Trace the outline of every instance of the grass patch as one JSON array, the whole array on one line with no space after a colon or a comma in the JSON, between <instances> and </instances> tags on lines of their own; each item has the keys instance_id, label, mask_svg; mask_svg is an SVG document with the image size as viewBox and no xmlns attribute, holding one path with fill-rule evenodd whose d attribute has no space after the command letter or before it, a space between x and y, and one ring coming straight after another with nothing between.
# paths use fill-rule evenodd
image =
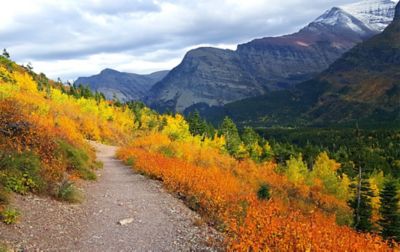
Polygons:
<instances>
[{"instance_id":1,"label":"grass patch","mask_svg":"<svg viewBox=\"0 0 400 252\"><path fill-rule=\"evenodd\" d=\"M12 249L10 245L9 245L4 241L0 241L0 252L12 252L16 251Z\"/></svg>"},{"instance_id":2,"label":"grass patch","mask_svg":"<svg viewBox=\"0 0 400 252\"><path fill-rule=\"evenodd\" d=\"M36 192L40 191L45 188L45 183L42 179L40 175L41 167L41 163L37 155L31 152L15 153L6 153L2 152L0 160L0 183L6 191L12 191L21 194L25 194L29 192ZM1 201L1 191L2 191L0 187L0 203Z\"/></svg>"},{"instance_id":3,"label":"grass patch","mask_svg":"<svg viewBox=\"0 0 400 252\"><path fill-rule=\"evenodd\" d=\"M176 152L172 147L168 146L161 146L158 148L158 152L166 156L167 157L176 157Z\"/></svg>"},{"instance_id":4,"label":"grass patch","mask_svg":"<svg viewBox=\"0 0 400 252\"><path fill-rule=\"evenodd\" d=\"M6 247L8 246L2 243L0 243L0 252L7 252L12 251L8 249L10 248Z\"/></svg>"},{"instance_id":5,"label":"grass patch","mask_svg":"<svg viewBox=\"0 0 400 252\"><path fill-rule=\"evenodd\" d=\"M93 169L103 166L99 162L95 162L91 160L89 156L85 150L77 148L74 146L64 141L59 141L58 144L59 149L59 153L66 159L67 165L70 172L75 172L81 178L87 180L96 180L96 175L93 171Z\"/></svg>"},{"instance_id":6,"label":"grass patch","mask_svg":"<svg viewBox=\"0 0 400 252\"><path fill-rule=\"evenodd\" d=\"M344 210L339 208L336 212L336 223L341 226L352 226L353 224L353 216L351 212L347 211Z\"/></svg>"},{"instance_id":7,"label":"grass patch","mask_svg":"<svg viewBox=\"0 0 400 252\"><path fill-rule=\"evenodd\" d=\"M92 164L94 164L94 168L98 169L102 169L104 166L103 162L100 161L96 161Z\"/></svg>"},{"instance_id":8,"label":"grass patch","mask_svg":"<svg viewBox=\"0 0 400 252\"><path fill-rule=\"evenodd\" d=\"M130 166L134 166L135 162L135 159L131 157L132 158L128 158L125 163L126 163L126 165Z\"/></svg>"},{"instance_id":9,"label":"grass patch","mask_svg":"<svg viewBox=\"0 0 400 252\"><path fill-rule=\"evenodd\" d=\"M9 202L9 193L5 190L3 186L0 185L0 208L3 205L7 205Z\"/></svg>"},{"instance_id":10,"label":"grass patch","mask_svg":"<svg viewBox=\"0 0 400 252\"><path fill-rule=\"evenodd\" d=\"M20 216L20 214L18 210L14 208L8 207L2 211L1 214L1 218L2 222L3 222L8 225L13 224L17 222Z\"/></svg>"},{"instance_id":11,"label":"grass patch","mask_svg":"<svg viewBox=\"0 0 400 252\"><path fill-rule=\"evenodd\" d=\"M81 203L84 199L83 193L75 186L72 182L65 180L60 185L57 192L57 198L63 201L65 201L71 203Z\"/></svg>"}]
</instances>

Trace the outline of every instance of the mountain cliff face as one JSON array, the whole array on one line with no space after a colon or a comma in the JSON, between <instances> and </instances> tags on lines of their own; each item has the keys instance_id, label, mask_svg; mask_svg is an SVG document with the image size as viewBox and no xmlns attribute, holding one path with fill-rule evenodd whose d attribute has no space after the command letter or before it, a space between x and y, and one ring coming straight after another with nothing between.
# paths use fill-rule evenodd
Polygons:
<instances>
[{"instance_id":1,"label":"mountain cliff face","mask_svg":"<svg viewBox=\"0 0 400 252\"><path fill-rule=\"evenodd\" d=\"M265 92L264 87L257 82L245 68L239 56L236 52L229 50L224 50L213 48L198 48L187 53L181 64L175 68L161 81L156 84L149 92L149 96L147 102L154 108L161 111L169 110L178 111L182 111L188 107L198 103L202 103L210 105L221 106L228 101L232 101L251 96L256 96Z\"/></svg>"},{"instance_id":2,"label":"mountain cliff face","mask_svg":"<svg viewBox=\"0 0 400 252\"><path fill-rule=\"evenodd\" d=\"M253 76L271 90L290 87L294 84L308 79L326 68L336 59L346 51L363 40L371 36L376 33L370 29L360 21L339 8L332 8L307 26L297 33L280 37L258 39L243 45L239 45L237 52L246 66Z\"/></svg>"},{"instance_id":3,"label":"mountain cliff face","mask_svg":"<svg viewBox=\"0 0 400 252\"><path fill-rule=\"evenodd\" d=\"M368 123L387 122L399 122L400 116L400 4L397 4L394 21L380 34L356 46L345 54L316 78L299 84L294 89L272 92L265 95L228 104L221 108L210 109L202 112L210 119L216 120L225 115L231 115L237 122L260 126L283 125L303 125L312 124L347 123L357 121Z\"/></svg>"},{"instance_id":4,"label":"mountain cliff face","mask_svg":"<svg viewBox=\"0 0 400 252\"><path fill-rule=\"evenodd\" d=\"M105 69L97 75L92 76L88 77L80 77L73 83L77 85L81 84L89 86L92 90L96 91L101 92L105 95L107 99L113 99L115 96L122 101L138 100L142 100L147 93L154 84L162 79L167 75L168 71L161 71L146 75L142 75L129 73L119 72L115 70L109 69Z\"/></svg>"},{"instance_id":5,"label":"mountain cliff face","mask_svg":"<svg viewBox=\"0 0 400 252\"><path fill-rule=\"evenodd\" d=\"M378 33L388 24L386 20L394 18L394 3L387 0L368 0L366 4L344 6L343 8L332 8L300 31L290 35L257 39L245 44L239 45L236 51L224 50L213 48L201 48L188 52L181 63L175 68L162 80L152 87L145 101L152 107L161 111L170 110L182 112L195 108L211 106L218 106L249 97L266 94L271 91L291 88L296 84L312 78L322 71L352 47ZM361 21L357 16L364 18Z\"/></svg>"}]
</instances>

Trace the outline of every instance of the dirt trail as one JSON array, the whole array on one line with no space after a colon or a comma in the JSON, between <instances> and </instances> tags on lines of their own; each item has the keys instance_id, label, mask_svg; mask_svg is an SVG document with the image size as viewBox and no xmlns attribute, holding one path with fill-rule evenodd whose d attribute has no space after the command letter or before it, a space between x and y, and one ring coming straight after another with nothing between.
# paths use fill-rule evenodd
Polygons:
<instances>
[{"instance_id":1,"label":"dirt trail","mask_svg":"<svg viewBox=\"0 0 400 252\"><path fill-rule=\"evenodd\" d=\"M98 181L84 185L86 200L81 205L70 205L52 200L48 198L40 198L36 196L30 196L26 197L16 196L13 205L20 209L23 215L20 223L10 226L0 224L0 240L5 240L17 249L32 251L42 250L47 251L211 251L216 249L211 246L220 238L215 231L205 225L195 225L198 215L189 209L180 201L163 190L161 183L148 179L141 175L137 174L114 158L116 148L99 144L94 144L97 150L98 159L104 163L104 168L99 171ZM124 225L117 224L122 219L131 219L132 222Z\"/></svg>"}]
</instances>

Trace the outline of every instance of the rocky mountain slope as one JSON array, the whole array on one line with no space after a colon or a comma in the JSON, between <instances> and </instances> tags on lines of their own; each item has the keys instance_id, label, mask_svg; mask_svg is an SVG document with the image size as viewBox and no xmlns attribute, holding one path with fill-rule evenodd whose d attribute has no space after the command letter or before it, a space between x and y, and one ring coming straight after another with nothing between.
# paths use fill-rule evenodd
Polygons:
<instances>
[{"instance_id":1,"label":"rocky mountain slope","mask_svg":"<svg viewBox=\"0 0 400 252\"><path fill-rule=\"evenodd\" d=\"M226 115L230 115L238 122L260 126L283 125L296 125L340 123L347 123L356 121L368 123L387 122L397 122L400 118L400 3L396 8L396 15L392 23L380 34L358 45L346 53L326 70L316 78L299 84L293 90L276 91L265 95L228 104L222 108L214 108L203 112L209 119L217 120Z\"/></svg>"},{"instance_id":2,"label":"rocky mountain slope","mask_svg":"<svg viewBox=\"0 0 400 252\"><path fill-rule=\"evenodd\" d=\"M232 101L251 96L256 96L265 92L264 87L259 83L255 79L244 67L239 56L236 52L229 50L224 50L213 48L198 48L187 53L182 62L175 68L161 81L156 84L149 92L146 103L157 110L162 111L168 110L175 111L182 111L192 105L200 103L211 105L221 106L227 102Z\"/></svg>"},{"instance_id":3,"label":"rocky mountain slope","mask_svg":"<svg viewBox=\"0 0 400 252\"><path fill-rule=\"evenodd\" d=\"M161 71L146 75L142 75L130 73L121 72L111 69L105 69L96 75L88 77L80 77L73 83L77 85L81 84L89 86L92 90L101 92L105 95L107 99L113 99L115 96L122 101L137 100L142 100L143 98L154 84L163 78L167 75L168 71Z\"/></svg>"},{"instance_id":4,"label":"rocky mountain slope","mask_svg":"<svg viewBox=\"0 0 400 252\"><path fill-rule=\"evenodd\" d=\"M162 80L152 87L146 100L149 105L161 111L168 110L182 111L209 106L218 106L248 97L265 94L274 90L280 90L289 88L300 82L311 79L326 68L344 53L357 44L380 32L388 23L393 16L394 3L387 0L369 0L365 3L349 5L342 8L332 8L300 31L290 35L257 39L245 44L239 45L236 51L224 50L213 48L199 48L188 52L181 63L175 68Z\"/></svg>"}]
</instances>

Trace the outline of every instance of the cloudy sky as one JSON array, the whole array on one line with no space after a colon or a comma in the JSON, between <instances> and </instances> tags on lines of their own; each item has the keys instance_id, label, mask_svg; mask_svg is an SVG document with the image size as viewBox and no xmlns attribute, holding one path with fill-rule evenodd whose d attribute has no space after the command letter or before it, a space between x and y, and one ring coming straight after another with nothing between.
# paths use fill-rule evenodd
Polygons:
<instances>
[{"instance_id":1,"label":"cloudy sky","mask_svg":"<svg viewBox=\"0 0 400 252\"><path fill-rule=\"evenodd\" d=\"M106 67L128 72L145 73L172 68L180 62L186 51L199 46L211 46L235 49L237 44L259 37L285 34L296 31L331 7L354 2L359 0L213 0L40 0L20 0L6 1L2 0L0 19L0 48L7 48L12 58L19 63L24 64L31 62L35 71L44 73L52 78L61 77L64 81L97 73Z\"/></svg>"}]
</instances>

